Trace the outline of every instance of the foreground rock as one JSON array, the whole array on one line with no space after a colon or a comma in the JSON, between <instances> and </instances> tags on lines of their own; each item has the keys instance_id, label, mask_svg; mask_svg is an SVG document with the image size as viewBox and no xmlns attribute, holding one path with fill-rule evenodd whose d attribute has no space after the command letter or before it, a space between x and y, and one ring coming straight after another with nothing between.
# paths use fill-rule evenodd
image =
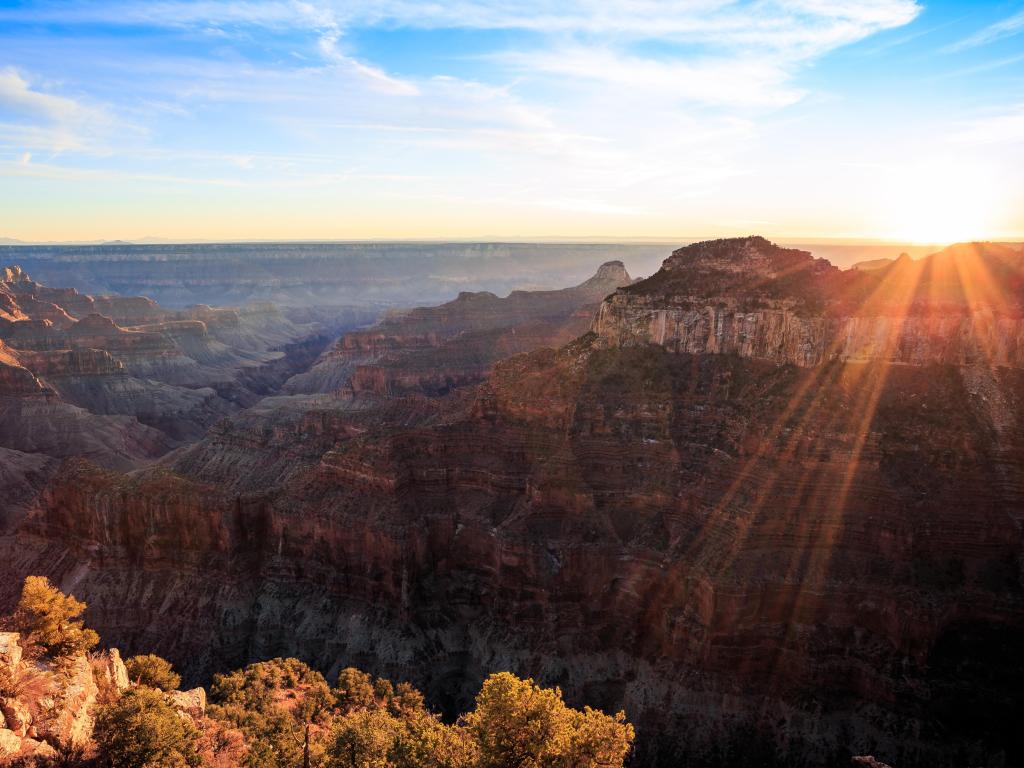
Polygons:
<instances>
[{"instance_id":1,"label":"foreground rock","mask_svg":"<svg viewBox=\"0 0 1024 768\"><path fill-rule=\"evenodd\" d=\"M125 690L130 686L117 649L98 653L91 659L82 654L59 662L46 658L24 658L18 632L0 633L0 685L4 689L0 698L0 760L21 757L53 758L63 749L72 746L87 748L92 738L95 717L101 691L96 680L105 680L111 691Z\"/></svg>"}]
</instances>

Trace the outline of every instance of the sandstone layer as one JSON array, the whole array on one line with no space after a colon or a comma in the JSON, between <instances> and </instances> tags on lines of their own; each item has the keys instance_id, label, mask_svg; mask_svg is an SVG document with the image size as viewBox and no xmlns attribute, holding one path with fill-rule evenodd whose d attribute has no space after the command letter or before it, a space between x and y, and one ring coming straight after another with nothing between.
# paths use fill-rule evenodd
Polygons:
<instances>
[{"instance_id":1,"label":"sandstone layer","mask_svg":"<svg viewBox=\"0 0 1024 768\"><path fill-rule=\"evenodd\" d=\"M637 766L829 766L867 753L896 766L1019 765L1024 759L1018 720L1024 688L1024 379L1014 325L1022 315L1022 253L981 243L871 271L843 272L807 254L746 238L693 245L674 253L657 275L617 291L602 303L591 332L557 349L543 348L496 363L484 383L438 395L366 392L264 401L161 465L128 476L72 460L47 485L16 532L0 541L11 574L46 572L91 604L89 622L122 648L156 650L196 680L253 659L295 655L330 673L349 664L413 682L451 712L459 711L487 673L503 668L563 687L570 703L623 709L638 728Z\"/></svg>"},{"instance_id":2,"label":"sandstone layer","mask_svg":"<svg viewBox=\"0 0 1024 768\"><path fill-rule=\"evenodd\" d=\"M328 393L343 390L384 396L403 393L444 394L453 389L483 381L499 359L549 346L561 346L587 330L598 304L617 288L630 284L631 278L620 260L604 263L591 278L576 286L559 290L535 291L517 290L502 299L490 292L463 292L454 300L441 305L394 313L369 329L347 333L306 372L292 378L284 388L292 394Z\"/></svg>"},{"instance_id":3,"label":"sandstone layer","mask_svg":"<svg viewBox=\"0 0 1024 768\"><path fill-rule=\"evenodd\" d=\"M167 310L146 297L88 296L72 288L51 288L34 281L20 267L9 267L0 276L0 445L13 450L59 457L83 456L112 467L127 468L153 459L177 445L198 439L210 425L276 389L293 373L308 366L308 360L327 343L312 326L300 326L286 319L275 306L264 303L233 309L198 306L183 310Z\"/></svg>"}]
</instances>

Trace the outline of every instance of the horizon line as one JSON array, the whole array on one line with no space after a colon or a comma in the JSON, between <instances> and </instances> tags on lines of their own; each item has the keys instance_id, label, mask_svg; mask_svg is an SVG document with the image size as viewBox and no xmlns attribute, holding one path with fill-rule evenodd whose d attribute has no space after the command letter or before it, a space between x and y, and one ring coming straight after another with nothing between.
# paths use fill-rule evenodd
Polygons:
<instances>
[{"instance_id":1,"label":"horizon line","mask_svg":"<svg viewBox=\"0 0 1024 768\"><path fill-rule=\"evenodd\" d=\"M136 239L50 240L23 240L16 238L0 238L0 246L9 247L79 247L88 246L95 247L129 245L139 247L169 245L243 244L364 244L381 243L408 244L427 243L548 244L671 245L758 235L752 232L748 235L710 236L674 236L666 235L630 237L573 235L541 236L518 236L484 235L472 237L425 237L303 238L167 238L156 236L147 236ZM980 238L949 242L937 241L919 241L885 238L865 238L834 236L763 236L770 240L787 245L878 246L946 247L960 243L982 242L1017 244L1024 242L1023 234L1017 237Z\"/></svg>"}]
</instances>

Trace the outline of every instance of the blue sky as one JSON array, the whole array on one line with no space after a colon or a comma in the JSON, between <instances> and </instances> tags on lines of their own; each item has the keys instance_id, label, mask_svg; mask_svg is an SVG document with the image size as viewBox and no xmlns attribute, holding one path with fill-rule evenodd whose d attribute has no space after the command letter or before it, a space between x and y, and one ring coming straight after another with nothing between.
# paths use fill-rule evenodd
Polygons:
<instances>
[{"instance_id":1,"label":"blue sky","mask_svg":"<svg viewBox=\"0 0 1024 768\"><path fill-rule=\"evenodd\" d=\"M960 238L1024 238L1024 2L928 2L924 0L747 0L565 0L561 3L466 0L351 2L81 2L0 2L0 236L37 240L137 238L346 238L586 236L683 238L758 232L777 237L887 238L937 242Z\"/></svg>"}]
</instances>

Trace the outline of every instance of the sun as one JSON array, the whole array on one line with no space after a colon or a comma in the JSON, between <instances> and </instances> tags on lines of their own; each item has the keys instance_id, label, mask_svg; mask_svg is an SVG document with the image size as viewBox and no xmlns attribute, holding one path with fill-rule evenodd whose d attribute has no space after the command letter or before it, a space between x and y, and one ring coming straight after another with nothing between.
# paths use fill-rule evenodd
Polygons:
<instances>
[{"instance_id":1,"label":"sun","mask_svg":"<svg viewBox=\"0 0 1024 768\"><path fill-rule=\"evenodd\" d=\"M879 196L884 205L885 238L903 242L942 245L991 238L998 208L996 183L976 167L937 162L908 169L895 170L886 176L886 187Z\"/></svg>"}]
</instances>

